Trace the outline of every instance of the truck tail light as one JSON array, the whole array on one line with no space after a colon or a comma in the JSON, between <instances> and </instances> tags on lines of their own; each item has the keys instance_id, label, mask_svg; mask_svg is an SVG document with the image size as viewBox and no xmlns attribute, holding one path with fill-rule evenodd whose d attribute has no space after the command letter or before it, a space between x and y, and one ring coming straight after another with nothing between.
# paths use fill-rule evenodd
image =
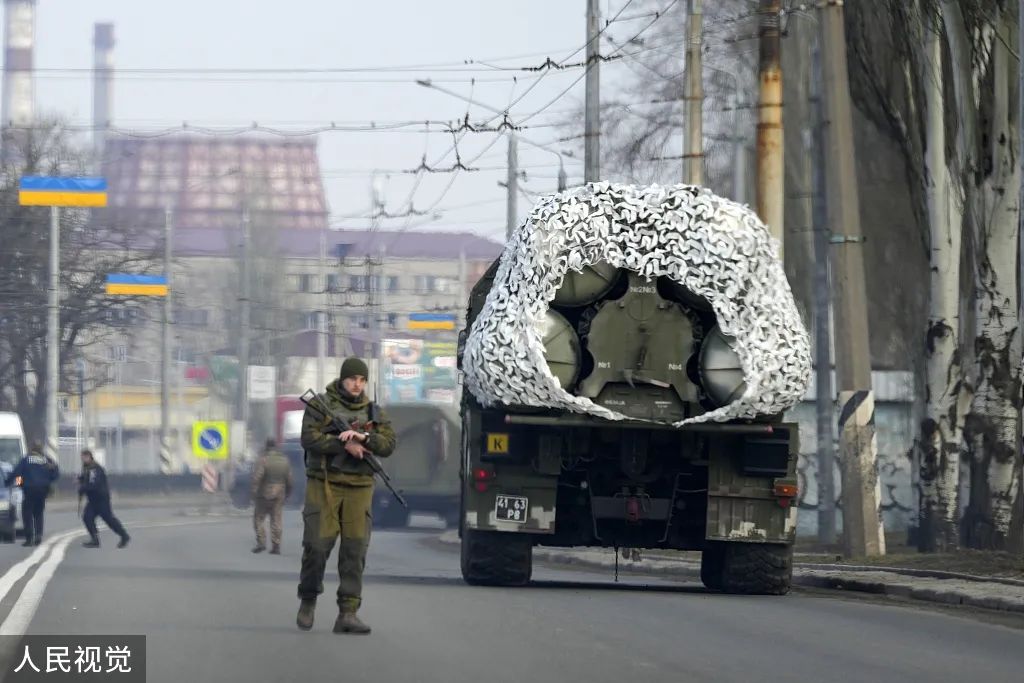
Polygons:
<instances>
[{"instance_id":1,"label":"truck tail light","mask_svg":"<svg viewBox=\"0 0 1024 683\"><path fill-rule=\"evenodd\" d=\"M478 492L483 493L488 490L489 482L495 478L495 474L493 468L483 467L476 467L473 471L474 487Z\"/></svg>"},{"instance_id":2,"label":"truck tail light","mask_svg":"<svg viewBox=\"0 0 1024 683\"><path fill-rule=\"evenodd\" d=\"M791 503L793 498L797 497L798 493L798 487L796 484L786 483L776 483L774 487L774 494L778 499L780 506L787 508Z\"/></svg>"}]
</instances>

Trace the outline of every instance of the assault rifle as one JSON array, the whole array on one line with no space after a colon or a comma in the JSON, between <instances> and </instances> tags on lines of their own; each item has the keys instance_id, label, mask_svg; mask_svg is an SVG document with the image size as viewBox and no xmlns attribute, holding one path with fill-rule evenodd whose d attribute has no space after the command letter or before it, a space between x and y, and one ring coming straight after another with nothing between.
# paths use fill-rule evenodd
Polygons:
<instances>
[{"instance_id":1,"label":"assault rifle","mask_svg":"<svg viewBox=\"0 0 1024 683\"><path fill-rule=\"evenodd\" d=\"M329 418L332 427L340 433L356 427L356 425L346 423L342 418L335 414L317 393L309 389L299 399L311 410L322 418ZM400 491L396 490L389 476L375 455L367 450L363 459L404 508L409 508L407 503ZM370 407L369 424L373 424L376 420L376 404L371 402Z\"/></svg>"}]
</instances>

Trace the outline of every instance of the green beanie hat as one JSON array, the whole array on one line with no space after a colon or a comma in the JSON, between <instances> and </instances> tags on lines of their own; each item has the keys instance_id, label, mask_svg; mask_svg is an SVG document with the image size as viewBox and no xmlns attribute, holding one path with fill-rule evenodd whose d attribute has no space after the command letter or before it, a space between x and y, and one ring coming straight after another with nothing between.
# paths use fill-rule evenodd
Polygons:
<instances>
[{"instance_id":1,"label":"green beanie hat","mask_svg":"<svg viewBox=\"0 0 1024 683\"><path fill-rule=\"evenodd\" d=\"M367 378L369 373L367 364L362 359L355 357L349 357L342 363L340 374L340 379L344 379L358 375Z\"/></svg>"}]
</instances>

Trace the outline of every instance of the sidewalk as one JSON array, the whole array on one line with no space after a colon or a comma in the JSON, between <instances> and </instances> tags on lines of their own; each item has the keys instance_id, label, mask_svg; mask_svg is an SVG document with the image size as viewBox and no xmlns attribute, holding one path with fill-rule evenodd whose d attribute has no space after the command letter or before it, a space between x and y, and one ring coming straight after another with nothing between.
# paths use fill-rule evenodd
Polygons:
<instances>
[{"instance_id":1,"label":"sidewalk","mask_svg":"<svg viewBox=\"0 0 1024 683\"><path fill-rule=\"evenodd\" d=\"M802 561L797 555L793 573L793 585L870 593L951 605L959 605L1024 614L1024 580L981 576L927 569L826 564ZM673 553L658 551L656 555L641 553L641 560L618 559L619 572L676 576L699 579L700 566L699 553ZM614 552L610 549L534 547L534 558L542 561L613 570L616 562ZM441 536L441 542L454 545L460 543L456 532L450 530Z\"/></svg>"}]
</instances>

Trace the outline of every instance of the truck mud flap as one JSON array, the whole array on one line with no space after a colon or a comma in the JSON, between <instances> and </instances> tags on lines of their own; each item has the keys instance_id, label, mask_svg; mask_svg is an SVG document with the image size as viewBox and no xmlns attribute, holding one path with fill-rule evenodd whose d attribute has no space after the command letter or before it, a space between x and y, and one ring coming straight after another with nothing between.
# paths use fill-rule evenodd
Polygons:
<instances>
[{"instance_id":1,"label":"truck mud flap","mask_svg":"<svg viewBox=\"0 0 1024 683\"><path fill-rule=\"evenodd\" d=\"M774 478L744 476L739 470L735 451L730 452L728 444L713 448L709 458L708 487L708 502L706 524L706 540L764 543L792 543L795 539L797 509L795 503L780 500L773 492Z\"/></svg>"}]
</instances>

